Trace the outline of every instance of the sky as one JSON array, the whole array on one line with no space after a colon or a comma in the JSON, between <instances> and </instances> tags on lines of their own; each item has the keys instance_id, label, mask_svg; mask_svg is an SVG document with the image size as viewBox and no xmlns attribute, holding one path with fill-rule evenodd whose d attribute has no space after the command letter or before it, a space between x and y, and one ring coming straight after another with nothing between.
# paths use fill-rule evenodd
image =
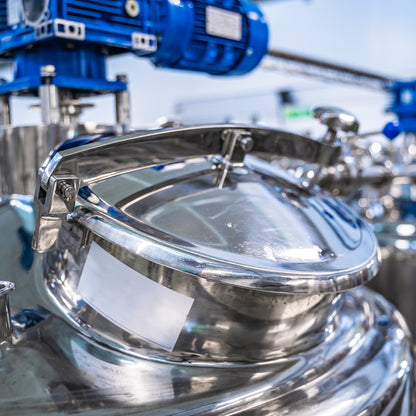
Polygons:
<instances>
[{"instance_id":1,"label":"sky","mask_svg":"<svg viewBox=\"0 0 416 416\"><path fill-rule=\"evenodd\" d=\"M269 22L270 32L269 47L306 55L377 72L401 79L416 78L416 56L411 48L416 42L416 0L287 0L261 3L261 7ZM113 79L118 72L128 74L131 96L132 122L135 127L153 126L161 116L175 116L175 104L180 103L200 102L200 114L212 112L212 107L203 104L207 101L222 103L222 107L231 106L234 114L239 114L239 105L242 117L251 105L273 125L271 113L267 115L270 98L276 90L289 88L295 92L300 104L313 105L335 105L345 107L359 117L363 129L372 130L391 116L385 114L384 110L388 104L388 97L385 92L375 92L362 88L339 86L285 73L258 69L248 75L240 77L218 77L182 71L155 68L145 59L128 54L108 60L108 78ZM82 119L109 123L114 121L113 98L108 96L93 100L95 108L85 111ZM28 106L37 100L17 100L13 105L13 124L35 124L39 122L39 113L28 110ZM256 101L255 96L266 97Z\"/></svg>"}]
</instances>

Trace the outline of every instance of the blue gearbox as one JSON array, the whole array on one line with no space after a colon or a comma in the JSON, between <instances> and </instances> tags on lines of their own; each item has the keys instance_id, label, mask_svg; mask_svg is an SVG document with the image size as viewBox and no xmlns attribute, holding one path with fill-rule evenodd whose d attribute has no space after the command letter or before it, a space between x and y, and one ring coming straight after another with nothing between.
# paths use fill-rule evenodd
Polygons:
<instances>
[{"instance_id":1,"label":"blue gearbox","mask_svg":"<svg viewBox=\"0 0 416 416\"><path fill-rule=\"evenodd\" d=\"M55 65L56 75L53 82L62 87L93 92L108 91L124 88L121 83L106 81L105 62L108 56L128 52L151 59L157 66L182 70L200 71L215 75L245 74L257 66L267 51L268 29L264 16L256 5L244 0L29 0L0 0L0 58L14 58L15 66L14 81L0 85L0 93L15 92L31 93L42 84L40 67L47 65Z\"/></svg>"}]
</instances>

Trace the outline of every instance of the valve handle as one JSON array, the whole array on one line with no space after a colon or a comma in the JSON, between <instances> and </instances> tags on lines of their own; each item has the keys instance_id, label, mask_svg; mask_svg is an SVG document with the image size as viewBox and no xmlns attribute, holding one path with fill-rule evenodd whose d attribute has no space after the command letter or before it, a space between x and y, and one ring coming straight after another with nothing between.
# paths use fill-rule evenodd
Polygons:
<instances>
[{"instance_id":1,"label":"valve handle","mask_svg":"<svg viewBox=\"0 0 416 416\"><path fill-rule=\"evenodd\" d=\"M313 110L313 117L317 119L320 123L327 126L328 130L327 134L325 138L327 143L332 143L335 141L337 132L339 131L357 133L359 129L359 122L356 117L352 114L341 109L334 107L318 107Z\"/></svg>"}]
</instances>

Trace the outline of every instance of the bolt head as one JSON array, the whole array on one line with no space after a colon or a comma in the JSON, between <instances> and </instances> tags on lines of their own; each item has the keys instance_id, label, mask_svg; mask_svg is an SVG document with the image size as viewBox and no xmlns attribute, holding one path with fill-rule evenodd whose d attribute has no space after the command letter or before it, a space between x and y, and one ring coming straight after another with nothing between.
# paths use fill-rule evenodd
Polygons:
<instances>
[{"instance_id":1,"label":"bolt head","mask_svg":"<svg viewBox=\"0 0 416 416\"><path fill-rule=\"evenodd\" d=\"M56 75L55 71L56 71L55 67L56 66L52 65L41 66L41 76L44 77L52 77Z\"/></svg>"},{"instance_id":2,"label":"bolt head","mask_svg":"<svg viewBox=\"0 0 416 416\"><path fill-rule=\"evenodd\" d=\"M139 15L140 9L139 5L137 1L138 0L127 0L125 4L125 10L127 14L131 17L136 17Z\"/></svg>"},{"instance_id":3,"label":"bolt head","mask_svg":"<svg viewBox=\"0 0 416 416\"><path fill-rule=\"evenodd\" d=\"M240 144L241 148L244 152L248 153L252 150L254 146L254 142L252 138L248 137L245 137L240 140Z\"/></svg>"}]
</instances>

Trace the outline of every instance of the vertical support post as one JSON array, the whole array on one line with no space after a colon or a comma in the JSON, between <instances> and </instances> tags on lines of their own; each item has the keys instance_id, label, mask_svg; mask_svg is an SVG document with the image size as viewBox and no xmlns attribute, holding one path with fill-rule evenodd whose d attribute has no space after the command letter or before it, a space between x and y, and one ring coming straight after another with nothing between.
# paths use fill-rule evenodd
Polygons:
<instances>
[{"instance_id":1,"label":"vertical support post","mask_svg":"<svg viewBox=\"0 0 416 416\"><path fill-rule=\"evenodd\" d=\"M8 94L4 94L0 95L0 125L6 126L11 124L10 100L10 95Z\"/></svg>"},{"instance_id":2,"label":"vertical support post","mask_svg":"<svg viewBox=\"0 0 416 416\"><path fill-rule=\"evenodd\" d=\"M116 77L117 80L126 84L126 89L122 91L118 91L115 93L116 119L117 125L121 128L122 132L126 132L129 130L131 122L130 111L130 96L127 83L128 83L126 75L121 74Z\"/></svg>"},{"instance_id":3,"label":"vertical support post","mask_svg":"<svg viewBox=\"0 0 416 416\"><path fill-rule=\"evenodd\" d=\"M55 67L52 65L48 65L41 68L41 72L42 84L39 88L39 95L41 103L42 122L46 124L59 124L61 120L60 111L59 96L59 92L56 86L52 84L52 81L55 76Z\"/></svg>"},{"instance_id":4,"label":"vertical support post","mask_svg":"<svg viewBox=\"0 0 416 416\"><path fill-rule=\"evenodd\" d=\"M11 318L10 313L9 298L9 294L14 288L14 284L10 282L4 281L0 281L0 358L6 357L10 342L10 337L12 333Z\"/></svg>"}]
</instances>

